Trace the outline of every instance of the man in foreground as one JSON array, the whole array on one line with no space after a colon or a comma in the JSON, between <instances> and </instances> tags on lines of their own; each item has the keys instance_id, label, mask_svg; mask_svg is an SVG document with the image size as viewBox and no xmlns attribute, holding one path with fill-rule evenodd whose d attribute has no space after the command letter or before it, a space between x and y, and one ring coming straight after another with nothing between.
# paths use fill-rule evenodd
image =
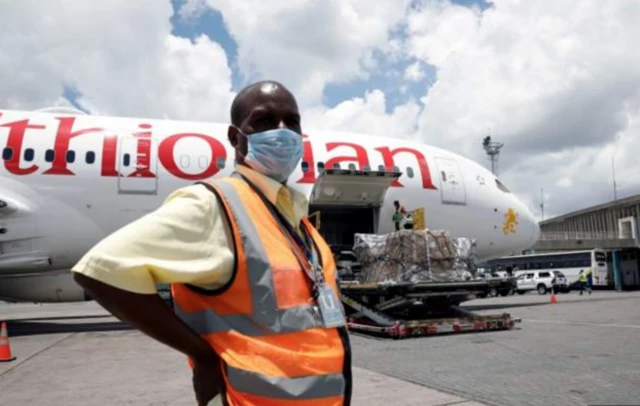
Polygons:
<instances>
[{"instance_id":1,"label":"man in foreground","mask_svg":"<svg viewBox=\"0 0 640 406\"><path fill-rule=\"evenodd\" d=\"M198 405L207 405L213 398L224 405L263 405L294 404L316 406L350 404L352 383L350 346L343 312L338 298L333 257L326 243L306 218L308 202L305 197L286 186L288 178L300 161L302 152L300 117L295 97L278 82L267 81L254 84L241 91L233 102L228 137L236 152L236 170L232 176L182 188L171 194L160 208L110 235L94 247L73 269L76 281L99 303L113 314L153 338L187 355L193 371L193 384ZM171 283L175 312L171 310L156 293L156 283Z\"/></svg>"}]
</instances>

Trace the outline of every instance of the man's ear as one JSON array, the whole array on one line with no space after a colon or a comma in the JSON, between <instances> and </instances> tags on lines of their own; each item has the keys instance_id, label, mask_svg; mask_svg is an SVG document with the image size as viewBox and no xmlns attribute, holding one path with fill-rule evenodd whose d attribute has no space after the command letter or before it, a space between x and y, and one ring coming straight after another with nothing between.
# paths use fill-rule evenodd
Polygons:
<instances>
[{"instance_id":1,"label":"man's ear","mask_svg":"<svg viewBox=\"0 0 640 406\"><path fill-rule=\"evenodd\" d=\"M239 136L237 128L231 125L228 128L228 139L230 143L234 148L237 146L238 142L238 136Z\"/></svg>"}]
</instances>

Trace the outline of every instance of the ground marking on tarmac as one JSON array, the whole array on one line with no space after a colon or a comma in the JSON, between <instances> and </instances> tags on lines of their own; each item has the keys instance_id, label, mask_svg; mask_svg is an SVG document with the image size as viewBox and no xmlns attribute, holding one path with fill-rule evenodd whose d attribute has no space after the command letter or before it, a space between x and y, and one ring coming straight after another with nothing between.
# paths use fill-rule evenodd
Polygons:
<instances>
[{"instance_id":1,"label":"ground marking on tarmac","mask_svg":"<svg viewBox=\"0 0 640 406\"><path fill-rule=\"evenodd\" d=\"M587 323L579 322L569 322L549 320L543 320L527 319L523 318L522 320L525 321L541 323L565 324L576 325L594 326L601 327L610 327L625 328L640 329L640 325L630 325L608 324Z\"/></svg>"},{"instance_id":2,"label":"ground marking on tarmac","mask_svg":"<svg viewBox=\"0 0 640 406\"><path fill-rule=\"evenodd\" d=\"M37 351L21 360L18 359L15 364L10 366L9 368L2 372L0 372L0 377L5 375L19 366L25 363L36 356L50 349L64 341L73 335L73 332L65 335L61 338L55 341L51 344Z\"/></svg>"}]
</instances>

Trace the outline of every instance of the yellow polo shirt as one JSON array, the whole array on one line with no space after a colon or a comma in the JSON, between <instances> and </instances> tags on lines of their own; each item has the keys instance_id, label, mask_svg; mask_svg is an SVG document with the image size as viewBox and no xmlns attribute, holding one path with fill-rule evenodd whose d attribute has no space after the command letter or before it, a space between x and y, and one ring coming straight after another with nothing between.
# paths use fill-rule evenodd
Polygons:
<instances>
[{"instance_id":1,"label":"yellow polo shirt","mask_svg":"<svg viewBox=\"0 0 640 406\"><path fill-rule=\"evenodd\" d=\"M229 225L223 208L214 195L202 185L190 185L174 191L158 209L132 222L104 238L82 257L72 270L124 290L144 294L154 294L158 283L188 283L205 288L212 289L222 286L230 279L233 269L233 240ZM245 166L237 165L235 169L253 182L293 225L297 226L302 218L308 214L308 201L304 195L273 180ZM286 198L289 191L290 199Z\"/></svg>"}]
</instances>

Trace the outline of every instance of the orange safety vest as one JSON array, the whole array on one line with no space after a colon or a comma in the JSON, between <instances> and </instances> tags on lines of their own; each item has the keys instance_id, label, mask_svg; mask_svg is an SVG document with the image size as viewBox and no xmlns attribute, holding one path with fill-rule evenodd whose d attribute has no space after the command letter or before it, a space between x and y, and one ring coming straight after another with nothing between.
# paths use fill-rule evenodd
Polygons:
<instances>
[{"instance_id":1,"label":"orange safety vest","mask_svg":"<svg viewBox=\"0 0 640 406\"><path fill-rule=\"evenodd\" d=\"M244 180L233 176L204 183L217 197L222 204L233 233L236 260L232 278L227 285L215 291L209 291L186 284L171 284L175 313L211 345L223 362L224 391L222 400L229 405L258 405L262 406L291 405L310 406L349 405L351 397L351 360L349 338L345 327L327 328L319 321L308 278L295 256L293 249L303 250L292 245L261 198ZM326 284L338 294L335 277L336 267L329 247L307 219L303 217L302 222L314 243L321 261Z\"/></svg>"}]
</instances>

